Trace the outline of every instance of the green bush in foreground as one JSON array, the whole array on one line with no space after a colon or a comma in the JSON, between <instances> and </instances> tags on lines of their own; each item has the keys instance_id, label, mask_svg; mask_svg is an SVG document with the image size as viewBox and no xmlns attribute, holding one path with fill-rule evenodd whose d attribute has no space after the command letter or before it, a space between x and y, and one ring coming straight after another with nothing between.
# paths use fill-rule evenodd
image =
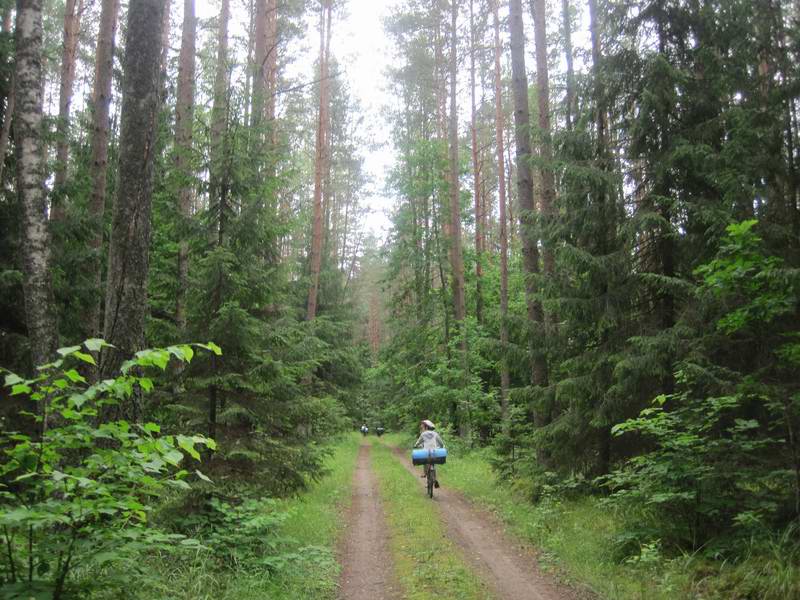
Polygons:
<instances>
[{"instance_id":1,"label":"green bush in foreground","mask_svg":"<svg viewBox=\"0 0 800 600\"><path fill-rule=\"evenodd\" d=\"M27 380L9 372L4 380L12 395L27 395L37 408L37 413L23 413L31 418L35 433L2 432L0 442L4 459L0 471L0 525L6 550L0 559L0 594L5 598L64 598L70 586L70 573L77 568L107 574L145 550L197 545L196 541L177 534L168 534L146 526L154 501L170 488L189 489L188 478L208 479L198 469L192 474L180 467L186 455L200 461L199 445L214 450L215 442L205 436L160 435L160 426L151 422L140 424L120 420L101 422L109 407L130 402L153 389L153 381L144 374L151 368L165 369L172 358L188 363L194 354L191 344L141 351L123 365L119 377L90 384L78 370L81 363L96 364L91 352L100 352L106 344L93 338L80 346L59 349L60 359L39 368L36 377ZM220 354L218 346L193 344Z\"/></svg>"}]
</instances>

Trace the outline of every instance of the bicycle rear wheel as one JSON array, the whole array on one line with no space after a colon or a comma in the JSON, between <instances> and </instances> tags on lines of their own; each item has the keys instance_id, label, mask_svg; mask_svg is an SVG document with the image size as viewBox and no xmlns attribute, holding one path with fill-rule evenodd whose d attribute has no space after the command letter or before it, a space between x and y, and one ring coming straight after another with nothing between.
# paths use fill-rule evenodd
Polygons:
<instances>
[{"instance_id":1,"label":"bicycle rear wheel","mask_svg":"<svg viewBox=\"0 0 800 600\"><path fill-rule=\"evenodd\" d=\"M433 498L434 483L436 479L435 469L433 465L429 465L427 476L427 491L430 498Z\"/></svg>"}]
</instances>

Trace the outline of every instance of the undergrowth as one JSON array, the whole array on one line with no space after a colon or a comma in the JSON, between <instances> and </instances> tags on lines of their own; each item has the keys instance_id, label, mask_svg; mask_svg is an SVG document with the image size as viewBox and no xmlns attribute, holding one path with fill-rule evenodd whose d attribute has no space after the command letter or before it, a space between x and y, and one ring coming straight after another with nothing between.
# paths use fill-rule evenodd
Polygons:
<instances>
[{"instance_id":1,"label":"undergrowth","mask_svg":"<svg viewBox=\"0 0 800 600\"><path fill-rule=\"evenodd\" d=\"M340 568L335 557L335 545L343 524L339 516L349 503L352 477L355 466L359 440L354 435L346 437L335 446L333 453L326 461L327 476L309 486L308 491L296 497L284 499L254 498L236 500L222 493L207 493L202 508L197 506L176 520L205 547L187 552L154 555L140 562L135 580L138 584L123 590L107 590L96 598L132 598L154 600L322 600L335 598ZM161 517L175 522L175 506L168 506Z\"/></svg>"}]
</instances>

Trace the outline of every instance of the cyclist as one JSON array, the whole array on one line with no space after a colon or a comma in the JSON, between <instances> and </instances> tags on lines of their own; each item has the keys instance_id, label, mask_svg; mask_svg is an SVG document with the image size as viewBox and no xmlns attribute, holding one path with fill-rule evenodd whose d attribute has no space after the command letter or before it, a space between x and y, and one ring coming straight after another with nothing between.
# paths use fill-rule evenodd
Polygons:
<instances>
[{"instance_id":1,"label":"cyclist","mask_svg":"<svg viewBox=\"0 0 800 600\"><path fill-rule=\"evenodd\" d=\"M366 424L362 424L360 430L363 436L366 436L368 432L368 428Z\"/></svg>"},{"instance_id":2,"label":"cyclist","mask_svg":"<svg viewBox=\"0 0 800 600\"><path fill-rule=\"evenodd\" d=\"M415 448L433 449L445 447L443 440L437 431L436 433L434 423L427 419L423 419L420 424L420 435L414 445ZM428 471L431 465L425 464L423 473L421 477L427 477ZM435 479L434 487L439 488L439 482Z\"/></svg>"}]
</instances>

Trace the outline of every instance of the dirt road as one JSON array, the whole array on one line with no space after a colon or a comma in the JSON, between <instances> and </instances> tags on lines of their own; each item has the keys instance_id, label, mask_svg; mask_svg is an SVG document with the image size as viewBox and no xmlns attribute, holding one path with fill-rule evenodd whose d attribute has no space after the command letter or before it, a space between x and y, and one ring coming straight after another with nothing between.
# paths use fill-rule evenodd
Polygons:
<instances>
[{"instance_id":1,"label":"dirt road","mask_svg":"<svg viewBox=\"0 0 800 600\"><path fill-rule=\"evenodd\" d=\"M352 502L348 516L347 534L340 550L340 557L343 567L340 582L340 599L345 600L398 600L402 597L393 578L392 558L388 546L388 532L381 504L376 480L370 466L370 445L362 445L359 450L358 461L354 477Z\"/></svg>"},{"instance_id":2,"label":"dirt road","mask_svg":"<svg viewBox=\"0 0 800 600\"><path fill-rule=\"evenodd\" d=\"M463 550L465 558L486 583L499 600L573 600L579 597L574 591L554 583L551 578L539 571L533 551L505 535L499 523L490 515L476 509L458 493L449 491L444 486L436 490L434 501L447 527L451 539ZM396 448L393 452L424 489L424 481L411 465L404 450Z\"/></svg>"},{"instance_id":3,"label":"dirt road","mask_svg":"<svg viewBox=\"0 0 800 600\"><path fill-rule=\"evenodd\" d=\"M493 516L477 509L459 494L443 486L437 490L431 504L432 518L441 518L446 525L448 537L460 548L467 563L487 585L494 597L500 600L574 600L587 597L554 582L552 578L539 571L534 553L530 548L507 536L502 527ZM354 477L352 502L347 518L347 533L338 553L343 567L340 583L340 600L401 600L404 596L393 575L393 562L389 544L389 531L382 508L376 478L370 467L370 445L361 445L359 452L357 467ZM420 485L423 494L425 482L411 465L404 450L394 448L394 454Z\"/></svg>"}]
</instances>

